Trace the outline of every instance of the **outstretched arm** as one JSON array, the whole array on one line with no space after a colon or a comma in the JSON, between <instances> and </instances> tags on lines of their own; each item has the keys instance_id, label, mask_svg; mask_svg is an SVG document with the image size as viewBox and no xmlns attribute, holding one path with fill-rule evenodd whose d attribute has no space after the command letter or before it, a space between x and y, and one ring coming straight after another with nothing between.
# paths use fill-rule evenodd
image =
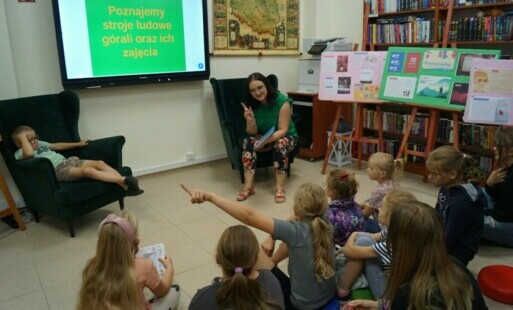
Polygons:
<instances>
[{"instance_id":1,"label":"outstretched arm","mask_svg":"<svg viewBox=\"0 0 513 310\"><path fill-rule=\"evenodd\" d=\"M49 144L50 149L54 151L61 151L79 147L83 147L87 145L90 140L82 140L78 142L65 142L53 143Z\"/></svg>"},{"instance_id":2,"label":"outstretched arm","mask_svg":"<svg viewBox=\"0 0 513 310\"><path fill-rule=\"evenodd\" d=\"M274 220L270 217L259 214L249 207L245 205L226 199L215 194L198 189L191 189L181 183L181 187L190 195L192 204L200 204L207 201L212 203L236 219L247 225L254 227L270 234L272 234L274 230Z\"/></svg>"}]
</instances>

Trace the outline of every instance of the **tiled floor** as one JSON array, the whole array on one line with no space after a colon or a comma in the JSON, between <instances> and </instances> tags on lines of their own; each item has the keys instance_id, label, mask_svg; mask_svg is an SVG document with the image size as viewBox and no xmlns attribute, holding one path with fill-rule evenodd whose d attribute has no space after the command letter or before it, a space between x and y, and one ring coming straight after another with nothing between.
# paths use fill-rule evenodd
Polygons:
<instances>
[{"instance_id":1,"label":"tiled floor","mask_svg":"<svg viewBox=\"0 0 513 310\"><path fill-rule=\"evenodd\" d=\"M186 195L178 185L182 182L194 187L200 187L235 199L236 194L241 188L238 172L231 170L227 159L141 177L140 184L145 191L143 195L126 199L125 206L139 217L142 246L161 242L165 244L167 254L171 256L175 267L175 280L183 288L180 308L185 310L196 290L208 284L220 271L214 262L213 251L222 231L228 226L238 223L211 204L191 205ZM74 309L77 294L80 284L80 273L86 262L95 252L97 226L108 213L118 211L118 205L112 204L77 221L75 238L70 238L63 223L44 217L40 223L30 222L25 232L14 230L0 222L0 309ZM287 185L288 202L278 205L273 202L274 182L272 169L257 171L256 184L256 194L247 201L248 205L269 216L284 218L290 214L294 190L298 185L309 181L321 184L325 177L320 174L322 161L311 162L297 158L291 169L292 173ZM483 246L476 257L468 266L475 275L484 266L497 263L513 265L513 249ZM434 203L437 190L432 185L423 183L419 175L405 174L402 183L402 187L415 193L418 199L430 204ZM356 201L361 201L368 196L376 184L368 179L364 171L356 171L360 185ZM511 307L486 299L489 309L511 309ZM264 234L256 231L258 238L263 240Z\"/></svg>"}]
</instances>

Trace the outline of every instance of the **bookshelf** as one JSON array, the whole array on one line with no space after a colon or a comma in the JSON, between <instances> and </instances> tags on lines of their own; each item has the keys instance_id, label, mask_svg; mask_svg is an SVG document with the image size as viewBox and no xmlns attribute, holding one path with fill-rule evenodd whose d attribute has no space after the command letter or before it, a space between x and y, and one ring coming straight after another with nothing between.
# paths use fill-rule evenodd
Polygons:
<instances>
[{"instance_id":1,"label":"bookshelf","mask_svg":"<svg viewBox=\"0 0 513 310\"><path fill-rule=\"evenodd\" d=\"M392 45L397 46L406 45L429 46L455 46L463 45L471 47L473 45L483 47L490 46L506 48L513 42L513 0L372 0L365 4L364 11L363 40L362 45L364 50L383 50ZM446 23L450 27L445 27Z\"/></svg>"},{"instance_id":2,"label":"bookshelf","mask_svg":"<svg viewBox=\"0 0 513 310\"><path fill-rule=\"evenodd\" d=\"M500 49L507 54L513 54L513 0L371 0L365 2L363 20L363 39L362 46L364 50L386 50L391 46L459 47L487 49ZM461 118L463 113L417 106L413 104L401 105L383 102L382 113L384 151L396 156L402 139L407 150L404 155L406 171L423 174L426 181L425 156L429 150L444 144L454 144L467 154L474 156L480 169L486 174L491 171L493 163L493 153L492 149L495 126L480 125L463 123ZM376 128L376 111L369 109L364 111L363 134L371 137L379 134ZM378 150L376 145L369 144L362 147L362 155L364 159ZM407 123L414 116L411 132L407 132Z\"/></svg>"}]
</instances>

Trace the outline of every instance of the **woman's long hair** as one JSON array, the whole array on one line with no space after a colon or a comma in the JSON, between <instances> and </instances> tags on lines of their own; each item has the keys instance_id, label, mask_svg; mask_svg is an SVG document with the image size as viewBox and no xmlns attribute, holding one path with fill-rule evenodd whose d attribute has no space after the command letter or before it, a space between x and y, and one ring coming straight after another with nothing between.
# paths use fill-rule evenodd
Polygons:
<instances>
[{"instance_id":1,"label":"woman's long hair","mask_svg":"<svg viewBox=\"0 0 513 310\"><path fill-rule=\"evenodd\" d=\"M244 91L245 104L249 106L254 110L260 106L260 102L251 95L249 87L251 82L257 80L263 83L267 90L267 95L266 99L268 104L272 106L275 104L278 95L276 90L269 81L269 79L260 73L256 72L251 74L247 79Z\"/></svg>"},{"instance_id":2,"label":"woman's long hair","mask_svg":"<svg viewBox=\"0 0 513 310\"><path fill-rule=\"evenodd\" d=\"M311 223L313 246L313 259L315 275L318 280L331 278L334 274L334 262L333 239L332 227L325 217L328 209L328 204L326 192L318 185L311 183L306 183L299 186L294 197L294 213L301 221L310 221Z\"/></svg>"},{"instance_id":3,"label":"woman's long hair","mask_svg":"<svg viewBox=\"0 0 513 310\"><path fill-rule=\"evenodd\" d=\"M252 272L259 253L259 244L257 239L253 232L246 226L240 225L236 225L227 228L223 233L218 243L217 248L216 259L223 271L224 278L216 296L216 300L217 304L220 309L227 309L229 308L247 310L256 309L281 309L278 303L273 302L268 296L257 280L248 277Z\"/></svg>"},{"instance_id":4,"label":"woman's long hair","mask_svg":"<svg viewBox=\"0 0 513 310\"><path fill-rule=\"evenodd\" d=\"M430 303L436 300L437 295L442 297L445 308L450 310L463 309L471 309L473 290L469 280L463 270L456 266L446 251L444 230L444 226L440 217L434 209L421 202L413 202L407 204L403 204L395 209L391 215L388 233L388 247L393 256L388 284L384 297L392 303L399 288L403 285L410 285L411 289L408 309L429 309L436 306Z\"/></svg>"},{"instance_id":5,"label":"woman's long hair","mask_svg":"<svg viewBox=\"0 0 513 310\"><path fill-rule=\"evenodd\" d=\"M505 167L507 163L505 163L511 155L510 152L513 147L513 128L511 127L499 126L496 131L494 137L495 142L495 146L497 149L498 155L498 159L496 163L497 167Z\"/></svg>"},{"instance_id":6,"label":"woman's long hair","mask_svg":"<svg viewBox=\"0 0 513 310\"><path fill-rule=\"evenodd\" d=\"M134 264L134 250L138 247L133 242L129 242L129 238L124 230L118 224L110 222L100 226L96 252L95 256L89 260L82 273L82 286L79 293L78 310L86 310L121 309L136 310L145 309L145 301L141 299L139 290L136 280ZM128 211L122 211L119 216L127 220L131 225L134 233L132 239L137 237L137 222Z\"/></svg>"}]
</instances>

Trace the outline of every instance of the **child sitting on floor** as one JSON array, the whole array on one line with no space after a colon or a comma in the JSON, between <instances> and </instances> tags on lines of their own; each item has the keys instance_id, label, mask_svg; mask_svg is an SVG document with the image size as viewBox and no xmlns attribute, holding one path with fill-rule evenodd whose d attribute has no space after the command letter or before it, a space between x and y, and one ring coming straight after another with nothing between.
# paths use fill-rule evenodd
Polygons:
<instances>
[{"instance_id":1,"label":"child sitting on floor","mask_svg":"<svg viewBox=\"0 0 513 310\"><path fill-rule=\"evenodd\" d=\"M377 220L379 211L381 207L382 200L386 193L391 190L399 187L399 180L403 171L403 164L402 160L395 159L389 154L381 152L378 152L371 155L368 161L367 173L370 180L378 181L378 186L371 192L371 197L364 202L361 206L363 210L363 214L366 218L365 223L365 231L371 233L379 232L381 229L378 224Z\"/></svg>"},{"instance_id":2,"label":"child sitting on floor","mask_svg":"<svg viewBox=\"0 0 513 310\"><path fill-rule=\"evenodd\" d=\"M138 224L136 219L129 211L122 211L119 215L109 214L99 226L97 247L95 256L89 260L82 273L82 286L80 290L77 310L102 309L132 309L177 310L180 294L180 288L176 285L172 285L174 273L172 261L169 256L158 258L165 268L164 276L160 277L156 268L150 259L135 257L138 250L139 241L138 232ZM158 298L151 303L146 301L143 292L145 286Z\"/></svg>"},{"instance_id":3,"label":"child sitting on floor","mask_svg":"<svg viewBox=\"0 0 513 310\"><path fill-rule=\"evenodd\" d=\"M352 233L346 244L342 249L343 253L349 260L344 273L338 284L337 294L341 301L349 301L351 297L350 290L354 282L364 270L370 290L376 298L381 297L386 289L387 273L390 267L392 257L388 250L387 243L387 236L388 232L386 228L389 223L391 214L398 205L412 203L417 201L414 195L409 192L399 189L395 189L388 192L383 199L381 210L379 213L379 222L385 228L381 232L372 234L358 232Z\"/></svg>"},{"instance_id":4,"label":"child sitting on floor","mask_svg":"<svg viewBox=\"0 0 513 310\"><path fill-rule=\"evenodd\" d=\"M483 229L483 225L484 210L487 203L486 198L481 188L477 185L471 183L467 183L463 178L464 171L469 167L472 159L466 156L460 151L452 146L442 146L429 153L426 164L426 166L429 171L429 178L434 185L440 187L436 205L436 209L442 217L445 226L446 242L448 253L458 259L465 267L471 259L472 260L478 249Z\"/></svg>"},{"instance_id":5,"label":"child sitting on floor","mask_svg":"<svg viewBox=\"0 0 513 310\"><path fill-rule=\"evenodd\" d=\"M279 282L269 269L258 269L259 259L269 259L261 252L258 241L254 233L247 226L237 225L226 228L218 242L215 256L217 264L221 267L223 276L214 279L212 284L199 290L194 296L189 306L189 310L196 310L209 309L213 310L222 309L265 309L269 310L284 309L284 298Z\"/></svg>"},{"instance_id":6,"label":"child sitting on floor","mask_svg":"<svg viewBox=\"0 0 513 310\"><path fill-rule=\"evenodd\" d=\"M327 194L330 199L328 213L328 218L333 226L333 240L335 245L344 246L351 233L355 231L363 231L364 227L364 219L361 208L354 200L354 198L357 192L358 184L355 178L354 174L350 174L344 170L338 169L334 169L328 174L326 184L326 190Z\"/></svg>"}]
</instances>

